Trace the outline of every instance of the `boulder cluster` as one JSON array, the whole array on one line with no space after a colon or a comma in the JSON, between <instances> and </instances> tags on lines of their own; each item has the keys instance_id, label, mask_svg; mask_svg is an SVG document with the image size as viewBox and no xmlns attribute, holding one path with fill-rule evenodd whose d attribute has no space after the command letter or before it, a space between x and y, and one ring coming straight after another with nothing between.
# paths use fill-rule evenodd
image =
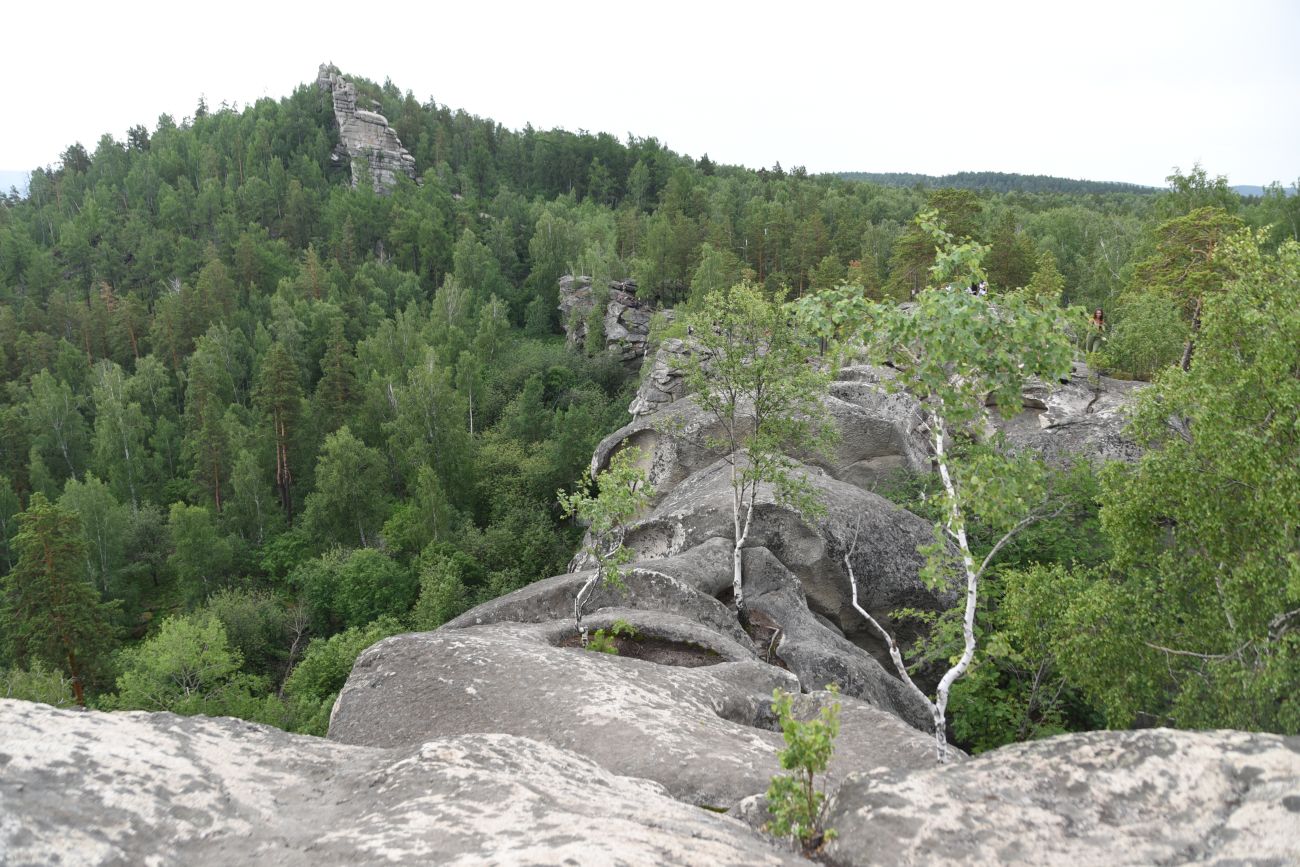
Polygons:
<instances>
[{"instance_id":1,"label":"boulder cluster","mask_svg":"<svg viewBox=\"0 0 1300 867\"><path fill-rule=\"evenodd\" d=\"M953 591L924 585L917 546L933 539L931 525L874 492L891 474L929 472L926 432L912 399L888 389L891 368L856 366L843 369L825 401L841 436L833 453L795 455L826 511L810 520L762 495L743 562L749 625L742 628L731 600L732 552L730 465L716 447L716 424L680 386L685 341L663 341L652 358L629 424L599 443L591 467L599 472L621 448L639 447L656 494L625 536L636 555L621 586L597 586L583 624L619 636L617 656L582 648L572 606L593 565L579 554L568 571L475 608L433 632L393 636L363 651L334 707L327 740L298 736L241 721L136 713L80 713L0 700L0 855L6 863L212 863L361 864L417 861L506 864L783 864L804 862L797 850L762 833L765 793L784 742L770 705L776 688L797 694L796 715L810 719L831 701L840 702L842 727L828 775L829 823L839 833L818 856L830 864L1285 864L1300 860L1300 738L1233 732L1093 732L1022 744L937 767L929 711L882 663L883 651L852 606L846 558L860 584L860 604L887 625L898 608L938 611L954 603ZM1078 369L1068 383L1035 384L1004 429L1014 446L1039 450L1050 459L1133 456L1119 426L1128 388ZM625 326L630 308L610 289L610 311ZM591 287L573 282L570 300Z\"/></svg>"}]
</instances>

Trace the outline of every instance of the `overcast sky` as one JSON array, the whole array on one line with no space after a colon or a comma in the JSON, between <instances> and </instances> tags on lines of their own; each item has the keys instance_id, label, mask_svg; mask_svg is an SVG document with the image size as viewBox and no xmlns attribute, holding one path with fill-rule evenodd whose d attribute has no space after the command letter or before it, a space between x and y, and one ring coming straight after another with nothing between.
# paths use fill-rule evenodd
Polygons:
<instances>
[{"instance_id":1,"label":"overcast sky","mask_svg":"<svg viewBox=\"0 0 1300 867\"><path fill-rule=\"evenodd\" d=\"M105 131L122 140L131 124L155 127L158 114L191 115L201 93L211 106L287 95L330 59L346 73L361 75L503 123L654 136L679 152L750 166L804 165L811 171L899 171L940 174L966 170L993 170L1162 185L1171 168L1200 164L1236 184L1294 183L1300 173L1300 1L1234 0L1227 2L966 2L716 3L708 2L486 3L313 2L292 10L272 0L210 4L66 2L50 5L18 0L0 14L6 34L0 57L8 114L0 124L0 169L23 170L52 163L75 140L92 149Z\"/></svg>"}]
</instances>

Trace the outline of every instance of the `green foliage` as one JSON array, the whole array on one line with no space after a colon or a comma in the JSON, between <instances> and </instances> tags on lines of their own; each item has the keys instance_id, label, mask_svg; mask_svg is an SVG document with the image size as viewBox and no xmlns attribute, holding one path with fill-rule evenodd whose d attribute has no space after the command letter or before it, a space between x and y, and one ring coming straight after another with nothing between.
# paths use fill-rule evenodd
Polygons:
<instances>
[{"instance_id":1,"label":"green foliage","mask_svg":"<svg viewBox=\"0 0 1300 867\"><path fill-rule=\"evenodd\" d=\"M744 601L741 549L745 546L761 484L770 486L777 503L812 518L824 510L813 488L789 453L798 450L808 454L827 451L837 435L821 399L829 387L829 372L810 360L814 353L792 326L793 311L767 298L761 290L745 283L708 296L699 312L688 317L695 345L687 364L686 386L703 411L717 422L722 433L707 444L721 451L730 465L734 531L733 594L742 623L748 616Z\"/></svg>"},{"instance_id":2,"label":"green foliage","mask_svg":"<svg viewBox=\"0 0 1300 867\"><path fill-rule=\"evenodd\" d=\"M635 641L638 637L638 631L624 620L616 620L608 630L598 628L583 647L589 651L614 655L619 655L619 650L615 639L622 636Z\"/></svg>"},{"instance_id":3,"label":"green foliage","mask_svg":"<svg viewBox=\"0 0 1300 867\"><path fill-rule=\"evenodd\" d=\"M1144 716L1181 725L1300 731L1300 709L1293 687L1300 677L1300 565L1294 546L1300 527L1300 464L1296 460L1300 399L1300 345L1294 337L1300 332L1300 245L1288 241L1270 256L1257 238L1240 238L1227 245L1228 266L1236 278L1205 300L1197 352L1188 371L1167 368L1140 398L1132 430L1148 450L1134 467L1114 466L1103 475L1102 524L1116 551L1112 573L1090 585L1071 609L1075 632L1091 637L1088 657L1068 661L1077 682L1105 707L1108 725L1125 726Z\"/></svg>"},{"instance_id":4,"label":"green foliage","mask_svg":"<svg viewBox=\"0 0 1300 867\"><path fill-rule=\"evenodd\" d=\"M411 616L414 629L432 630L461 614L474 603L472 588L482 587L486 580L480 565L468 555L446 544L433 543L420 555L418 567L420 591L419 596Z\"/></svg>"},{"instance_id":5,"label":"green foliage","mask_svg":"<svg viewBox=\"0 0 1300 867\"><path fill-rule=\"evenodd\" d=\"M343 628L360 627L382 616L402 617L410 610L416 598L417 583L410 570L383 553L373 549L335 549L301 565L291 574L291 582L301 587L316 624L321 632L328 634Z\"/></svg>"},{"instance_id":6,"label":"green foliage","mask_svg":"<svg viewBox=\"0 0 1300 867\"><path fill-rule=\"evenodd\" d=\"M363 627L353 627L328 638L313 638L302 658L284 683L284 695L295 707L295 730L324 737L328 724L328 717L336 695L342 688L357 658L362 651L381 640L402 631L401 624L390 618L380 618Z\"/></svg>"},{"instance_id":7,"label":"green foliage","mask_svg":"<svg viewBox=\"0 0 1300 867\"><path fill-rule=\"evenodd\" d=\"M230 647L224 625L215 617L198 614L165 619L155 634L140 645L124 649L118 659L117 693L109 703L117 709L140 709L190 714L225 715L227 707L247 702L257 684L239 672L242 662L239 651Z\"/></svg>"},{"instance_id":8,"label":"green foliage","mask_svg":"<svg viewBox=\"0 0 1300 867\"><path fill-rule=\"evenodd\" d=\"M325 438L316 472L317 487L306 499L303 521L308 530L314 537L336 545L356 543L363 547L376 544L378 532L387 514L388 504L382 485L383 459L378 451L368 447L358 440L346 425Z\"/></svg>"},{"instance_id":9,"label":"green foliage","mask_svg":"<svg viewBox=\"0 0 1300 867\"><path fill-rule=\"evenodd\" d=\"M1109 374L1144 380L1149 380L1162 369L1178 362L1190 329L1179 314L1178 306L1167 297L1156 293L1143 293L1128 296L1115 311L1113 321L1100 351L1101 362Z\"/></svg>"},{"instance_id":10,"label":"green foliage","mask_svg":"<svg viewBox=\"0 0 1300 867\"><path fill-rule=\"evenodd\" d=\"M588 529L588 542L583 550L596 561L600 581L621 588L623 583L622 567L633 560L635 552L623 546L622 541L629 521L643 511L654 494L653 486L649 485L643 464L648 457L640 448L630 447L621 450L611 458L608 468L597 475L595 480L596 494L588 493L591 483L589 471L583 477L578 488L573 493L557 492L561 513L586 525Z\"/></svg>"},{"instance_id":11,"label":"green foliage","mask_svg":"<svg viewBox=\"0 0 1300 867\"><path fill-rule=\"evenodd\" d=\"M28 509L19 516L20 530L14 542L19 556L14 569L0 579L0 625L8 656L21 664L36 660L68 673L77 703L85 705L84 688L105 665L107 653L116 637L112 625L117 604L101 602L97 591L83 579L84 553L76 518L38 493L33 495Z\"/></svg>"},{"instance_id":12,"label":"green foliage","mask_svg":"<svg viewBox=\"0 0 1300 867\"><path fill-rule=\"evenodd\" d=\"M6 670L0 670L0 698L39 702L63 708L71 707L77 704L71 680L60 670L48 666L38 659L33 659L29 668L11 667Z\"/></svg>"},{"instance_id":13,"label":"green foliage","mask_svg":"<svg viewBox=\"0 0 1300 867\"><path fill-rule=\"evenodd\" d=\"M772 710L781 728L786 747L777 754L781 767L794 773L774 776L766 795L768 809L773 818L766 828L777 837L798 839L805 852L814 852L826 841L834 838L835 830L823 827L826 797L824 788L817 788L817 775L826 773L834 748L834 741L840 730L840 703L835 701L822 707L819 717L806 721L799 721L793 714L793 696L778 689L773 692ZM828 689L835 695L839 690L832 684Z\"/></svg>"}]
</instances>

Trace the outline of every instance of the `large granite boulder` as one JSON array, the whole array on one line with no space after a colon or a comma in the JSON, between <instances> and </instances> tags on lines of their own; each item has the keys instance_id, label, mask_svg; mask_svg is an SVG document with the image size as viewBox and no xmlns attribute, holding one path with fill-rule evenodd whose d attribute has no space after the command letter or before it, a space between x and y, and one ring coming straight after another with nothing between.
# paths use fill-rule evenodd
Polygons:
<instances>
[{"instance_id":1,"label":"large granite boulder","mask_svg":"<svg viewBox=\"0 0 1300 867\"><path fill-rule=\"evenodd\" d=\"M920 473L928 471L930 458L914 400L903 394L889 394L867 380L854 379L835 382L824 401L829 421L839 433L838 440L828 454L795 450L794 455L805 463L818 467L833 477L866 490L873 490L881 481L901 471ZM641 415L601 440L594 451L591 467L593 473L601 472L620 449L637 446L645 453L643 466L660 497L692 474L709 466L725 453L716 446L725 431L715 416L699 406L692 395L665 405L650 415Z\"/></svg>"},{"instance_id":2,"label":"large granite boulder","mask_svg":"<svg viewBox=\"0 0 1300 867\"><path fill-rule=\"evenodd\" d=\"M827 824L839 834L826 848L826 860L835 865L957 865L988 864L1045 865L1290 865L1300 863L1300 738L1229 731L1194 732L1159 730L1075 734L1002 748L963 763L921 771L867 770L844 781L830 803Z\"/></svg>"},{"instance_id":3,"label":"large granite boulder","mask_svg":"<svg viewBox=\"0 0 1300 867\"><path fill-rule=\"evenodd\" d=\"M637 609L604 609L590 615L593 627L621 618L677 645L675 664L605 654L560 645L573 636L572 620L533 624L499 623L396 636L367 649L358 659L333 711L329 737L340 742L385 747L413 746L431 738L478 732L496 732L538 740L586 757L612 773L657 781L676 799L703 806L729 808L747 796L764 791L778 768L776 754L783 744L770 710L773 689L799 692L796 676L752 657L753 651L683 618L662 614L647 618ZM839 699L860 724L842 734L831 773L833 780L861 767L889 766L922 767L933 761L933 740L889 712L850 697ZM819 699L803 709L811 716L821 706Z\"/></svg>"},{"instance_id":4,"label":"large granite boulder","mask_svg":"<svg viewBox=\"0 0 1300 867\"><path fill-rule=\"evenodd\" d=\"M63 711L35 703L0 700L0 862L10 866L60 864L88 865L157 864L389 865L395 863L769 865L804 863L735 820L676 801L654 782L619 776L579 756L535 740L491 733L444 737L391 750L341 744L236 720L154 714Z\"/></svg>"},{"instance_id":5,"label":"large granite boulder","mask_svg":"<svg viewBox=\"0 0 1300 867\"><path fill-rule=\"evenodd\" d=\"M625 621L653 639L689 640L723 660L763 659L793 672L802 691L809 692L835 684L846 694L895 715L924 732L932 727L928 709L881 662L846 638L835 625L809 610L801 582L766 548L746 548L744 566L756 641L739 625L734 608L718 601L732 590L732 545L728 539L713 538L674 557L636 562L627 568L622 588L598 584L586 605L583 626L589 630L609 627L616 619ZM585 570L547 579L481 605L444 625L443 630L498 623L558 623L560 630L577 634L572 624L574 599L592 572ZM681 626L667 627L675 621L689 623L695 631L688 634Z\"/></svg>"},{"instance_id":6,"label":"large granite boulder","mask_svg":"<svg viewBox=\"0 0 1300 867\"><path fill-rule=\"evenodd\" d=\"M701 349L692 343L680 338L668 338L659 343L654 356L644 363L637 393L629 408L634 420L657 412L687 394L686 375L690 356Z\"/></svg>"},{"instance_id":7,"label":"large granite boulder","mask_svg":"<svg viewBox=\"0 0 1300 867\"><path fill-rule=\"evenodd\" d=\"M840 630L809 609L801 582L766 548L749 548L743 553L748 608L756 621L770 625L773 632L769 644L778 660L797 676L804 690L809 691L836 684L844 694L858 698L877 708L888 710L919 731L933 730L932 714L928 706L894 674L889 660L880 660L846 638Z\"/></svg>"},{"instance_id":8,"label":"large granite boulder","mask_svg":"<svg viewBox=\"0 0 1300 867\"><path fill-rule=\"evenodd\" d=\"M337 164L347 163L352 173L352 187L356 187L359 181L355 168L356 161L362 160L366 162L375 192L383 194L394 188L399 174L415 180L416 176L415 158L403 147L399 138L382 114L357 108L356 86L344 78L336 67L323 63L318 71L317 88L331 95L333 111L339 129L339 143L331 159Z\"/></svg>"}]
</instances>

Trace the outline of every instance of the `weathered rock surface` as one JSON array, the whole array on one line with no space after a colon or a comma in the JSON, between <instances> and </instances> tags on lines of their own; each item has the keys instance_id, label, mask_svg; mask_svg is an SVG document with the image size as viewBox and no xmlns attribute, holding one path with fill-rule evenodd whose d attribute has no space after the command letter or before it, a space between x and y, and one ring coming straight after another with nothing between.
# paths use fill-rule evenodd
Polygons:
<instances>
[{"instance_id":1,"label":"weathered rock surface","mask_svg":"<svg viewBox=\"0 0 1300 867\"><path fill-rule=\"evenodd\" d=\"M590 761L535 740L490 733L441 738L395 750L345 745L231 719L183 718L169 714L74 712L26 702L0 700L0 858L8 866L53 864L352 865L407 863L506 864L793 864L800 860L778 849L738 821L674 801L655 783L614 775Z\"/></svg>"},{"instance_id":2,"label":"weathered rock surface","mask_svg":"<svg viewBox=\"0 0 1300 867\"><path fill-rule=\"evenodd\" d=\"M931 730L930 716L924 705L880 661L847 639L834 624L809 610L802 583L766 548L754 547L743 552L750 611L758 618L759 647L739 626L734 609L717 601L731 592L732 546L729 539L712 538L675 556L631 564L623 589L598 585L585 609L584 626L590 629L607 628L619 618L651 637L692 643L712 651L718 658L735 661L773 658L795 675L805 693L836 683L845 694L896 715L922 731ZM572 633L573 602L580 587L592 573L588 569L542 581L482 605L446 624L443 630L495 623L548 623L561 634ZM666 627L674 620L687 622L695 631Z\"/></svg>"},{"instance_id":3,"label":"weathered rock surface","mask_svg":"<svg viewBox=\"0 0 1300 867\"><path fill-rule=\"evenodd\" d=\"M968 865L972 864L1079 865L1290 865L1300 863L1300 738L1238 732L1188 732L1159 729L1127 732L1092 732L1006 747L961 764L922 771L869 770L849 778L832 798L827 823L840 834L826 849L828 861L838 865Z\"/></svg>"},{"instance_id":4,"label":"weathered rock surface","mask_svg":"<svg viewBox=\"0 0 1300 867\"><path fill-rule=\"evenodd\" d=\"M654 356L645 363L649 365L648 369L643 369L638 391L629 409L634 419L653 414L686 395L687 391L685 380L689 356L700 349L679 338L669 338L662 341L657 348Z\"/></svg>"},{"instance_id":5,"label":"weathered rock surface","mask_svg":"<svg viewBox=\"0 0 1300 867\"><path fill-rule=\"evenodd\" d=\"M1134 461L1140 452L1135 444L1124 436L1125 412L1145 384L1102 377L1080 362L1075 364L1068 382L1051 384L1031 379L1023 392L1023 411L1006 419L994 415L994 426L1005 433L1012 447L1036 450L1052 465L1061 466L1084 459L1094 462L1115 460ZM925 473L930 469L929 447L918 402L905 393L890 393L886 384L897 376L892 368L856 363L840 370L826 403L841 437L833 456L827 459L804 456L807 461L823 467L836 477L869 490L893 472ZM615 450L619 440L651 429L666 430L665 422L681 415L688 419L687 438L701 425L691 418L701 411L692 404L685 408L678 403L688 395L685 382L686 362L692 351L690 342L672 338L659 344L629 409L633 422L604 441L596 456Z\"/></svg>"},{"instance_id":6,"label":"weathered rock surface","mask_svg":"<svg viewBox=\"0 0 1300 867\"><path fill-rule=\"evenodd\" d=\"M953 601L950 593L929 591L918 578L924 562L916 547L933 542L932 525L877 495L835 479L815 467L803 470L827 512L810 523L793 511L777 505L766 487L760 490L749 546L766 548L798 578L811 608L847 632L861 627L861 621L850 605L851 591L843 560L844 552L852 548L854 571L859 582L860 602L873 616L884 617L897 608L944 609ZM672 487L650 514L632 523L624 542L645 560L678 555L709 539L734 537L730 465L720 459Z\"/></svg>"},{"instance_id":7,"label":"weathered rock surface","mask_svg":"<svg viewBox=\"0 0 1300 867\"><path fill-rule=\"evenodd\" d=\"M611 281L607 288L607 298L602 320L606 350L617 354L621 361L630 363L640 360L645 354L654 309L636 298L636 283L629 281ZM565 326L567 343L571 347L584 345L587 334L589 317L597 301L597 295L590 277L567 275L560 278L559 287L561 319ZM662 313L666 318L671 319L673 311L667 310Z\"/></svg>"},{"instance_id":8,"label":"weathered rock surface","mask_svg":"<svg viewBox=\"0 0 1300 867\"><path fill-rule=\"evenodd\" d=\"M1028 448L1039 453L1050 465L1063 466L1085 459L1095 463L1107 461L1135 461L1140 455L1139 447L1125 436L1126 413L1145 383L1117 380L1095 374L1084 364L1076 363L1068 382L1049 385L1037 380L1031 382L1023 392L1024 411L1010 418L995 417L994 422L1014 448Z\"/></svg>"},{"instance_id":9,"label":"weathered rock surface","mask_svg":"<svg viewBox=\"0 0 1300 867\"><path fill-rule=\"evenodd\" d=\"M323 63L318 71L317 88L331 94L334 114L339 130L339 145L332 157L336 164L346 161L352 172L352 186L356 188L358 181L354 161L360 159L366 161L374 189L381 194L395 187L399 174L414 180L416 176L415 159L402 145L401 141L381 113L356 108L356 87L344 78L336 67Z\"/></svg>"},{"instance_id":10,"label":"weathered rock surface","mask_svg":"<svg viewBox=\"0 0 1300 867\"><path fill-rule=\"evenodd\" d=\"M802 461L825 470L830 476L869 491L883 479L902 470L918 474L929 470L929 456L915 401L903 394L888 394L872 380L856 379L835 382L824 402L831 423L840 435L830 454L794 453ZM638 447L647 453L644 468L661 496L692 474L711 465L723 453L709 444L722 438L723 430L713 415L702 409L692 396L665 404L651 414L639 415L622 428L606 436L594 449L592 472L602 471L616 452L625 447ZM860 368L846 371L847 375L865 375L866 371ZM667 340L664 345L682 341Z\"/></svg>"},{"instance_id":11,"label":"weathered rock surface","mask_svg":"<svg viewBox=\"0 0 1300 867\"><path fill-rule=\"evenodd\" d=\"M488 731L535 739L586 757L611 772L660 782L673 797L695 804L726 808L766 788L777 768L776 753L782 743L770 711L772 689L799 690L795 676L758 660L725 661L748 651L677 619L681 638L723 650L720 662L702 667L671 666L555 645L573 632L572 620L535 624L502 623L395 636L363 652L335 706L329 737L343 742L388 747L410 746L438 736ZM892 714L845 696L846 711L861 723L844 732L830 773L835 780L860 767L890 766L923 767L933 761L933 741ZM592 613L593 625L619 616L637 624L635 609L613 609ZM652 628L661 635L668 615L661 615ZM815 713L820 700L811 700L804 712Z\"/></svg>"}]
</instances>

